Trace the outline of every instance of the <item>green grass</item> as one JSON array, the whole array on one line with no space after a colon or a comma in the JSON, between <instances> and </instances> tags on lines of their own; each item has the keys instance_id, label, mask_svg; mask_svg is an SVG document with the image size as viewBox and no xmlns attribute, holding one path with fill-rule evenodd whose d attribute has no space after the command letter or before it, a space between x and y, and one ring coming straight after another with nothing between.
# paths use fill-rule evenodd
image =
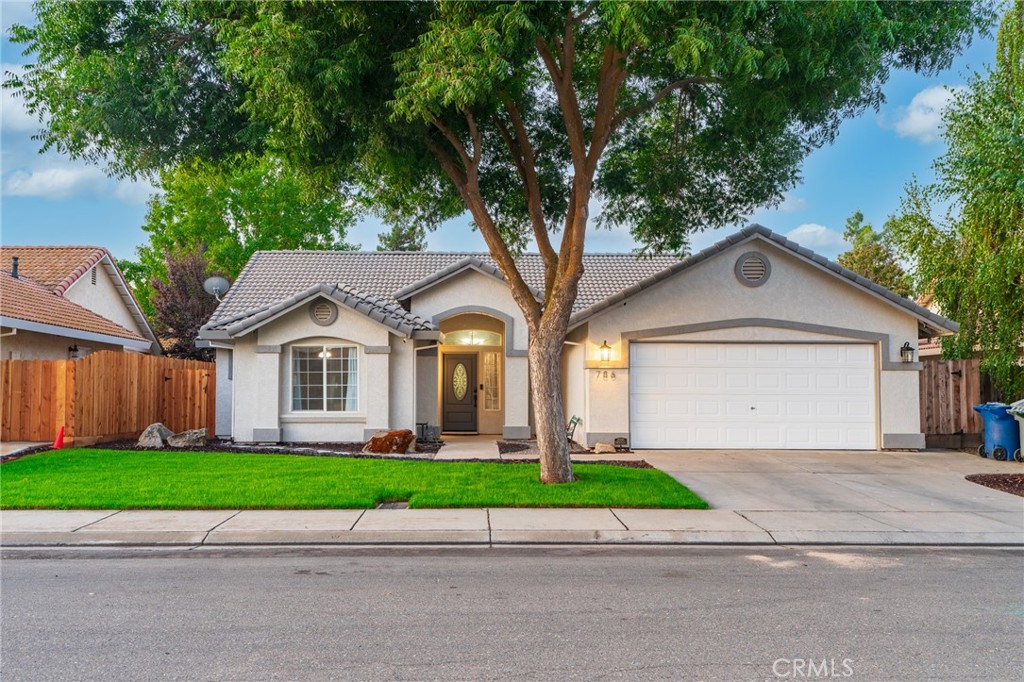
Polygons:
<instances>
[{"instance_id":1,"label":"green grass","mask_svg":"<svg viewBox=\"0 0 1024 682\"><path fill-rule=\"evenodd\" d=\"M576 464L573 469L579 481L564 485L539 484L539 465L313 457L213 452L145 452L92 449L67 449L28 456L0 465L0 508L109 509L140 508L184 509L211 508L248 509L319 508L372 508L382 501L407 500L411 508L474 507L597 507L708 508L702 499L662 471L593 464Z\"/></svg>"}]
</instances>

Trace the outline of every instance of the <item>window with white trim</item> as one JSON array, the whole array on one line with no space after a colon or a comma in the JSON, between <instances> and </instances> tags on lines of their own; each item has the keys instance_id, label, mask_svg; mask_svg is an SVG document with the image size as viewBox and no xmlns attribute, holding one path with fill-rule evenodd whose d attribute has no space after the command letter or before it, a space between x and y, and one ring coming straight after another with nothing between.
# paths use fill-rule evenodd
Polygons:
<instances>
[{"instance_id":1,"label":"window with white trim","mask_svg":"<svg viewBox=\"0 0 1024 682\"><path fill-rule=\"evenodd\" d=\"M495 352L487 352L483 354L483 365L484 411L497 411L501 410L500 389L499 353Z\"/></svg>"},{"instance_id":2,"label":"window with white trim","mask_svg":"<svg viewBox=\"0 0 1024 682\"><path fill-rule=\"evenodd\" d=\"M291 350L292 366L292 411L358 412L358 350L355 346L316 345L312 346L293 346Z\"/></svg>"}]
</instances>

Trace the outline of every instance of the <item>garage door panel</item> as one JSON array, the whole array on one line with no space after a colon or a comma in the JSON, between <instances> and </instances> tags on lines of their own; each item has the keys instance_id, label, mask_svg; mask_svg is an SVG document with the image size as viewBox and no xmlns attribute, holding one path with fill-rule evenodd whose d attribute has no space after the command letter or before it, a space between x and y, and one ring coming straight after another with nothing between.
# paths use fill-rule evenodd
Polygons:
<instances>
[{"instance_id":1,"label":"garage door panel","mask_svg":"<svg viewBox=\"0 0 1024 682\"><path fill-rule=\"evenodd\" d=\"M869 344L650 344L638 343L631 346L630 399L631 441L636 448L817 448L874 449L876 440L875 381L875 353Z\"/></svg>"}]
</instances>

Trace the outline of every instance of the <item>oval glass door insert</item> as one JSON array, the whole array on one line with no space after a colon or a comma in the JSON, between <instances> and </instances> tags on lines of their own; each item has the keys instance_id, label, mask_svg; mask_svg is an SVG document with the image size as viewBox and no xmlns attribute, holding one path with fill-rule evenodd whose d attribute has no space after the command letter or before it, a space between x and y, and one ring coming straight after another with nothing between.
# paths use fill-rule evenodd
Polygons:
<instances>
[{"instance_id":1,"label":"oval glass door insert","mask_svg":"<svg viewBox=\"0 0 1024 682\"><path fill-rule=\"evenodd\" d=\"M466 394L468 386L468 374L466 368L463 363L458 363L454 369L452 377L452 384L454 396L458 400L462 400Z\"/></svg>"}]
</instances>

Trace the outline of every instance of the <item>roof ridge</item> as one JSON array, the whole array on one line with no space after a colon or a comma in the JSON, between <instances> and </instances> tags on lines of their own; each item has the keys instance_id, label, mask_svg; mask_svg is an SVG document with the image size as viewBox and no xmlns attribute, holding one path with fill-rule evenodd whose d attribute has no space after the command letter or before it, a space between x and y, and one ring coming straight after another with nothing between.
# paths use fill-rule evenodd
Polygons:
<instances>
[{"instance_id":1,"label":"roof ridge","mask_svg":"<svg viewBox=\"0 0 1024 682\"><path fill-rule=\"evenodd\" d=\"M95 251L87 257L85 261L81 263L68 275L54 287L54 291L61 295L88 271L105 257L109 257L113 260L108 251L102 247L95 247Z\"/></svg>"}]
</instances>

